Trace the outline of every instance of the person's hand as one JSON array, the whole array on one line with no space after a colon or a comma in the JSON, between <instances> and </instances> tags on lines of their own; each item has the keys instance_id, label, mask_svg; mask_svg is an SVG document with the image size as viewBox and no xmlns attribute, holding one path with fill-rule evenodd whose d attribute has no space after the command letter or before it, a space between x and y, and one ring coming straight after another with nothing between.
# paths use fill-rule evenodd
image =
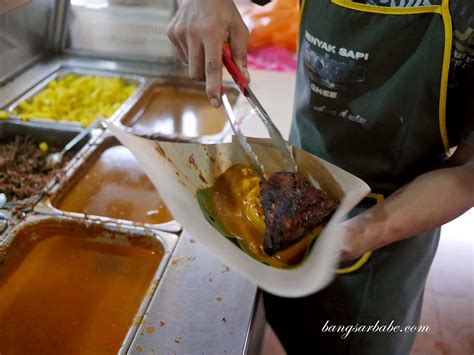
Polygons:
<instances>
[{"instance_id":1,"label":"person's hand","mask_svg":"<svg viewBox=\"0 0 474 355\"><path fill-rule=\"evenodd\" d=\"M363 239L361 235L361 231L353 225L352 221L346 221L342 223L345 228L345 235L343 244L339 252L339 261L348 261L353 260L359 257L364 254L367 250L367 248L364 244Z\"/></svg>"},{"instance_id":2,"label":"person's hand","mask_svg":"<svg viewBox=\"0 0 474 355\"><path fill-rule=\"evenodd\" d=\"M362 213L342 223L346 230L346 235L343 247L340 252L340 259L344 261L354 259L368 251L372 251L392 243L396 242L428 232L452 220L468 210L474 205L474 198L472 181L474 181L474 145L468 142L463 141L452 156L437 169L424 173L400 188L383 201L368 209ZM439 207L442 200L442 208Z\"/></svg>"},{"instance_id":3,"label":"person's hand","mask_svg":"<svg viewBox=\"0 0 474 355\"><path fill-rule=\"evenodd\" d=\"M168 36L176 48L181 58L189 67L189 75L192 79L199 80L206 79L206 92L213 107L220 107L220 89L222 82L222 54L224 43L229 43L233 59L244 75L249 81L249 76L246 65L248 30L232 0L178 0L179 8L168 29Z\"/></svg>"},{"instance_id":4,"label":"person's hand","mask_svg":"<svg viewBox=\"0 0 474 355\"><path fill-rule=\"evenodd\" d=\"M380 237L383 232L383 225L372 218L369 212L350 219L343 222L342 225L345 230L345 235L343 245L339 252L339 261L349 261L358 258L368 251L372 251L384 245L383 244Z\"/></svg>"}]
</instances>

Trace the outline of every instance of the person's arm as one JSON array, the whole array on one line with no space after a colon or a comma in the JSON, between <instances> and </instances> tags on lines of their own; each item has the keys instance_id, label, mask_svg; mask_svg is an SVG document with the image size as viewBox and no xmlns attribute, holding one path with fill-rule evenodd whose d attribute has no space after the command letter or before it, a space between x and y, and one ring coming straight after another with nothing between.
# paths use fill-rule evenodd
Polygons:
<instances>
[{"instance_id":1,"label":"person's arm","mask_svg":"<svg viewBox=\"0 0 474 355\"><path fill-rule=\"evenodd\" d=\"M206 79L206 91L211 103L215 107L220 107L220 89L222 82L222 54L224 43L229 43L230 48L233 59L247 79L250 80L246 66L248 30L232 0L178 0L178 11L168 27L168 36L176 48L181 58L189 66L189 76L196 80Z\"/></svg>"},{"instance_id":2,"label":"person's arm","mask_svg":"<svg viewBox=\"0 0 474 355\"><path fill-rule=\"evenodd\" d=\"M421 175L397 191L384 201L355 217L343 223L347 228L346 240L340 255L340 260L351 260L367 252L400 240L412 237L433 229L452 220L474 206L474 146L468 143L462 143L451 158L439 169L431 171Z\"/></svg>"}]
</instances>

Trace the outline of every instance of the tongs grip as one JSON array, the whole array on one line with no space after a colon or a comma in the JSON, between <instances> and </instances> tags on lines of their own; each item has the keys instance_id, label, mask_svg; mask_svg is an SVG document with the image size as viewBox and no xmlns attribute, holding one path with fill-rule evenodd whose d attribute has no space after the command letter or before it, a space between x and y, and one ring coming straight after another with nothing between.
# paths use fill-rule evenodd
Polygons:
<instances>
[{"instance_id":1,"label":"tongs grip","mask_svg":"<svg viewBox=\"0 0 474 355\"><path fill-rule=\"evenodd\" d=\"M223 58L222 56L223 63L226 68L236 84L238 85L240 90L244 96L248 96L248 82L247 80L233 60L229 51L226 47L223 50Z\"/></svg>"}]
</instances>

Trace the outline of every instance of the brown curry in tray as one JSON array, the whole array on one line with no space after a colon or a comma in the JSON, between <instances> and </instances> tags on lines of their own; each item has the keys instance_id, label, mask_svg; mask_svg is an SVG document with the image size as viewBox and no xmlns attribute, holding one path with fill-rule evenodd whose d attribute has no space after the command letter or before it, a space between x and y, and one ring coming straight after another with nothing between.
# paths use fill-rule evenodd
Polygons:
<instances>
[{"instance_id":1,"label":"brown curry in tray","mask_svg":"<svg viewBox=\"0 0 474 355\"><path fill-rule=\"evenodd\" d=\"M5 250L0 250L0 354L116 354L124 340L164 254L163 246L156 239L107 231L99 227L87 227L79 223L64 223L46 221L23 228Z\"/></svg>"},{"instance_id":2,"label":"brown curry in tray","mask_svg":"<svg viewBox=\"0 0 474 355\"><path fill-rule=\"evenodd\" d=\"M312 184L300 173L277 172L273 174L266 180L262 181L253 168L243 165L233 165L217 178L212 187L197 191L197 198L205 217L219 232L232 240L247 253L254 258L273 267L284 268L293 266L301 262L311 246L313 241L323 228L325 222L337 206L337 202L332 200L324 191L317 188Z\"/></svg>"}]
</instances>

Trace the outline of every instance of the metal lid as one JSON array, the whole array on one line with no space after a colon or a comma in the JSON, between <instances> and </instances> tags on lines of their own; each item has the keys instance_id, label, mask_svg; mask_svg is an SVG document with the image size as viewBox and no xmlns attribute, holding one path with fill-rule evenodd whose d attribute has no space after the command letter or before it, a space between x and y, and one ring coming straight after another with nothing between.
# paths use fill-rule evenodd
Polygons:
<instances>
[{"instance_id":1,"label":"metal lid","mask_svg":"<svg viewBox=\"0 0 474 355\"><path fill-rule=\"evenodd\" d=\"M64 11L62 38L61 48L64 52L104 58L136 60L148 62L175 62L177 57L174 49L166 34L167 27L173 16L176 8L175 0L152 1L148 0L70 0Z\"/></svg>"},{"instance_id":2,"label":"metal lid","mask_svg":"<svg viewBox=\"0 0 474 355\"><path fill-rule=\"evenodd\" d=\"M0 86L3 85L17 74L40 59L48 50L50 43L50 36L54 20L54 0L37 0L33 1L15 0L8 0L0 13Z\"/></svg>"}]
</instances>

